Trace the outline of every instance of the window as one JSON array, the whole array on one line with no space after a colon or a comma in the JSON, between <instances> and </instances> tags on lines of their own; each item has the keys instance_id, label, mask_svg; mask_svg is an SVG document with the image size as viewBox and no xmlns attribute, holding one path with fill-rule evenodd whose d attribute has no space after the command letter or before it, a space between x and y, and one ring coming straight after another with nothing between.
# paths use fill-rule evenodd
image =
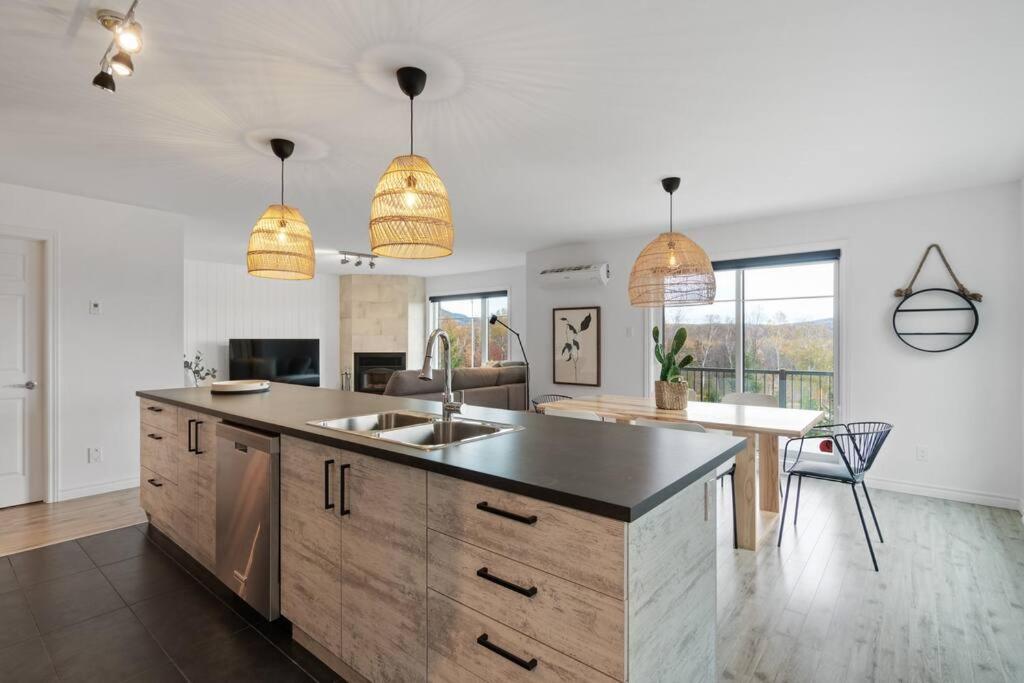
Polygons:
<instances>
[{"instance_id":1,"label":"window","mask_svg":"<svg viewBox=\"0 0 1024 683\"><path fill-rule=\"evenodd\" d=\"M715 262L717 292L715 301L710 305L664 309L661 316L667 339L681 326L689 332L684 350L695 357L693 363L683 374L698 400L717 402L727 393L739 391L769 394L777 398L780 406L824 410L828 419L835 417L838 251L765 258Z\"/></svg>"},{"instance_id":2,"label":"window","mask_svg":"<svg viewBox=\"0 0 1024 683\"><path fill-rule=\"evenodd\" d=\"M446 331L451 339L453 367L480 367L494 361L509 359L509 335L507 329L498 324L490 325L488 320L493 315L503 322L509 324L507 291L472 294L430 297L430 329L439 327Z\"/></svg>"}]
</instances>

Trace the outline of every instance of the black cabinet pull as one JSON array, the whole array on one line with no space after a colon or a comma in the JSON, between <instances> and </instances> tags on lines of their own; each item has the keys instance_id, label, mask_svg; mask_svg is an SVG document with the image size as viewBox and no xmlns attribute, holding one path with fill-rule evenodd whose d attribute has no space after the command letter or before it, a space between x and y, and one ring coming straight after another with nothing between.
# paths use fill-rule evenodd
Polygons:
<instances>
[{"instance_id":1,"label":"black cabinet pull","mask_svg":"<svg viewBox=\"0 0 1024 683\"><path fill-rule=\"evenodd\" d=\"M527 670L532 670L537 666L538 661L535 657L529 660L525 660L492 643L488 638L488 634L484 633L477 638L477 643L523 668Z\"/></svg>"},{"instance_id":2,"label":"black cabinet pull","mask_svg":"<svg viewBox=\"0 0 1024 683\"><path fill-rule=\"evenodd\" d=\"M156 487L162 487L163 485L162 483L158 482L154 479L148 479L147 482L153 486Z\"/></svg>"},{"instance_id":3,"label":"black cabinet pull","mask_svg":"<svg viewBox=\"0 0 1024 683\"><path fill-rule=\"evenodd\" d=\"M340 508L338 514L342 516L350 514L351 510L346 507L346 489L345 485L346 479L346 471L350 468L350 464L344 463L339 466L339 488Z\"/></svg>"},{"instance_id":4,"label":"black cabinet pull","mask_svg":"<svg viewBox=\"0 0 1024 683\"><path fill-rule=\"evenodd\" d=\"M192 429L195 421L194 419L189 419L188 422L187 432L188 446L188 451L191 453L195 453L196 448L193 444L193 433Z\"/></svg>"},{"instance_id":5,"label":"black cabinet pull","mask_svg":"<svg viewBox=\"0 0 1024 683\"><path fill-rule=\"evenodd\" d=\"M477 576L525 596L531 598L537 594L538 590L534 585L528 588L523 587L500 578L489 573L488 567L483 567L476 571Z\"/></svg>"},{"instance_id":6,"label":"black cabinet pull","mask_svg":"<svg viewBox=\"0 0 1024 683\"><path fill-rule=\"evenodd\" d=\"M203 454L207 451L200 450L200 446L199 429L200 425L204 424L204 421L200 420L195 420L195 439L194 454L199 455Z\"/></svg>"},{"instance_id":7,"label":"black cabinet pull","mask_svg":"<svg viewBox=\"0 0 1024 683\"><path fill-rule=\"evenodd\" d=\"M148 406L146 410L157 413L163 412L163 408L158 407L154 406Z\"/></svg>"},{"instance_id":8,"label":"black cabinet pull","mask_svg":"<svg viewBox=\"0 0 1024 683\"><path fill-rule=\"evenodd\" d=\"M531 525L535 524L538 520L537 515L523 516L497 508L489 506L487 502L483 501L478 503L476 507L480 510L486 512L513 520L524 524Z\"/></svg>"},{"instance_id":9,"label":"black cabinet pull","mask_svg":"<svg viewBox=\"0 0 1024 683\"><path fill-rule=\"evenodd\" d=\"M330 501L330 469L335 463L334 459L324 460L324 509L329 510L335 507L334 503Z\"/></svg>"},{"instance_id":10,"label":"black cabinet pull","mask_svg":"<svg viewBox=\"0 0 1024 683\"><path fill-rule=\"evenodd\" d=\"M147 434L148 438L159 441L163 439L163 437L152 433Z\"/></svg>"}]
</instances>

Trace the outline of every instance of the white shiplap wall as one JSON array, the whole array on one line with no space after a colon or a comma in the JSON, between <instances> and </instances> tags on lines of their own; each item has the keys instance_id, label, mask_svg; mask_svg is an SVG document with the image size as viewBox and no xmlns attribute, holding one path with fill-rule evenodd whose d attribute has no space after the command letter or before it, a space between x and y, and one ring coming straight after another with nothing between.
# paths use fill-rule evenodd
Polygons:
<instances>
[{"instance_id":1,"label":"white shiplap wall","mask_svg":"<svg viewBox=\"0 0 1024 683\"><path fill-rule=\"evenodd\" d=\"M338 388L339 384L339 278L334 275L319 275L311 281L281 281L249 277L244 266L185 259L184 296L184 353L192 358L196 350L202 351L209 364L218 369L218 379L228 379L228 338L320 338L320 369L322 387Z\"/></svg>"}]
</instances>

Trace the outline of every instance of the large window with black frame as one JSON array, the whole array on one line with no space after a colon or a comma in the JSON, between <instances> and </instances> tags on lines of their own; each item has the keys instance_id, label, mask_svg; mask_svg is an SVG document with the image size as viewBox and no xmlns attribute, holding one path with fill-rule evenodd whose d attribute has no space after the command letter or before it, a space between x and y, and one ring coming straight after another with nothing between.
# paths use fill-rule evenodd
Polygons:
<instances>
[{"instance_id":1,"label":"large window with black frame","mask_svg":"<svg viewBox=\"0 0 1024 683\"><path fill-rule=\"evenodd\" d=\"M509 324L509 304L507 290L490 292L429 297L430 307L430 329L439 327L449 334L452 346L452 367L484 367L493 361L509 360L509 334L506 328L499 324L489 325L490 316L495 315L502 323Z\"/></svg>"},{"instance_id":2,"label":"large window with black frame","mask_svg":"<svg viewBox=\"0 0 1024 683\"><path fill-rule=\"evenodd\" d=\"M661 313L667 339L681 326L687 327L686 352L694 355L694 362L683 374L697 400L717 402L727 393L739 391L761 393L777 397L779 406L824 410L829 421L835 418L838 380L838 276L839 250L714 262L717 290L715 302L700 306L665 308Z\"/></svg>"}]
</instances>

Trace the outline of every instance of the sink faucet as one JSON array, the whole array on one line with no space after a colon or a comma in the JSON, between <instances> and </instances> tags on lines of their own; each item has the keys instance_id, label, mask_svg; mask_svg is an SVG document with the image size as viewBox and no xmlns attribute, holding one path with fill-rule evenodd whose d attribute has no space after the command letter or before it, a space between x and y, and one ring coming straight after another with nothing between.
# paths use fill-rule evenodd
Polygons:
<instances>
[{"instance_id":1,"label":"sink faucet","mask_svg":"<svg viewBox=\"0 0 1024 683\"><path fill-rule=\"evenodd\" d=\"M456 401L452 388L451 356L450 339L447 333L440 328L432 331L427 341L422 369L419 375L419 379L429 381L433 379L432 352L435 346L435 340L439 338L443 349L443 359L444 383L442 397L442 421L451 422L452 414L461 412L462 402Z\"/></svg>"}]
</instances>

